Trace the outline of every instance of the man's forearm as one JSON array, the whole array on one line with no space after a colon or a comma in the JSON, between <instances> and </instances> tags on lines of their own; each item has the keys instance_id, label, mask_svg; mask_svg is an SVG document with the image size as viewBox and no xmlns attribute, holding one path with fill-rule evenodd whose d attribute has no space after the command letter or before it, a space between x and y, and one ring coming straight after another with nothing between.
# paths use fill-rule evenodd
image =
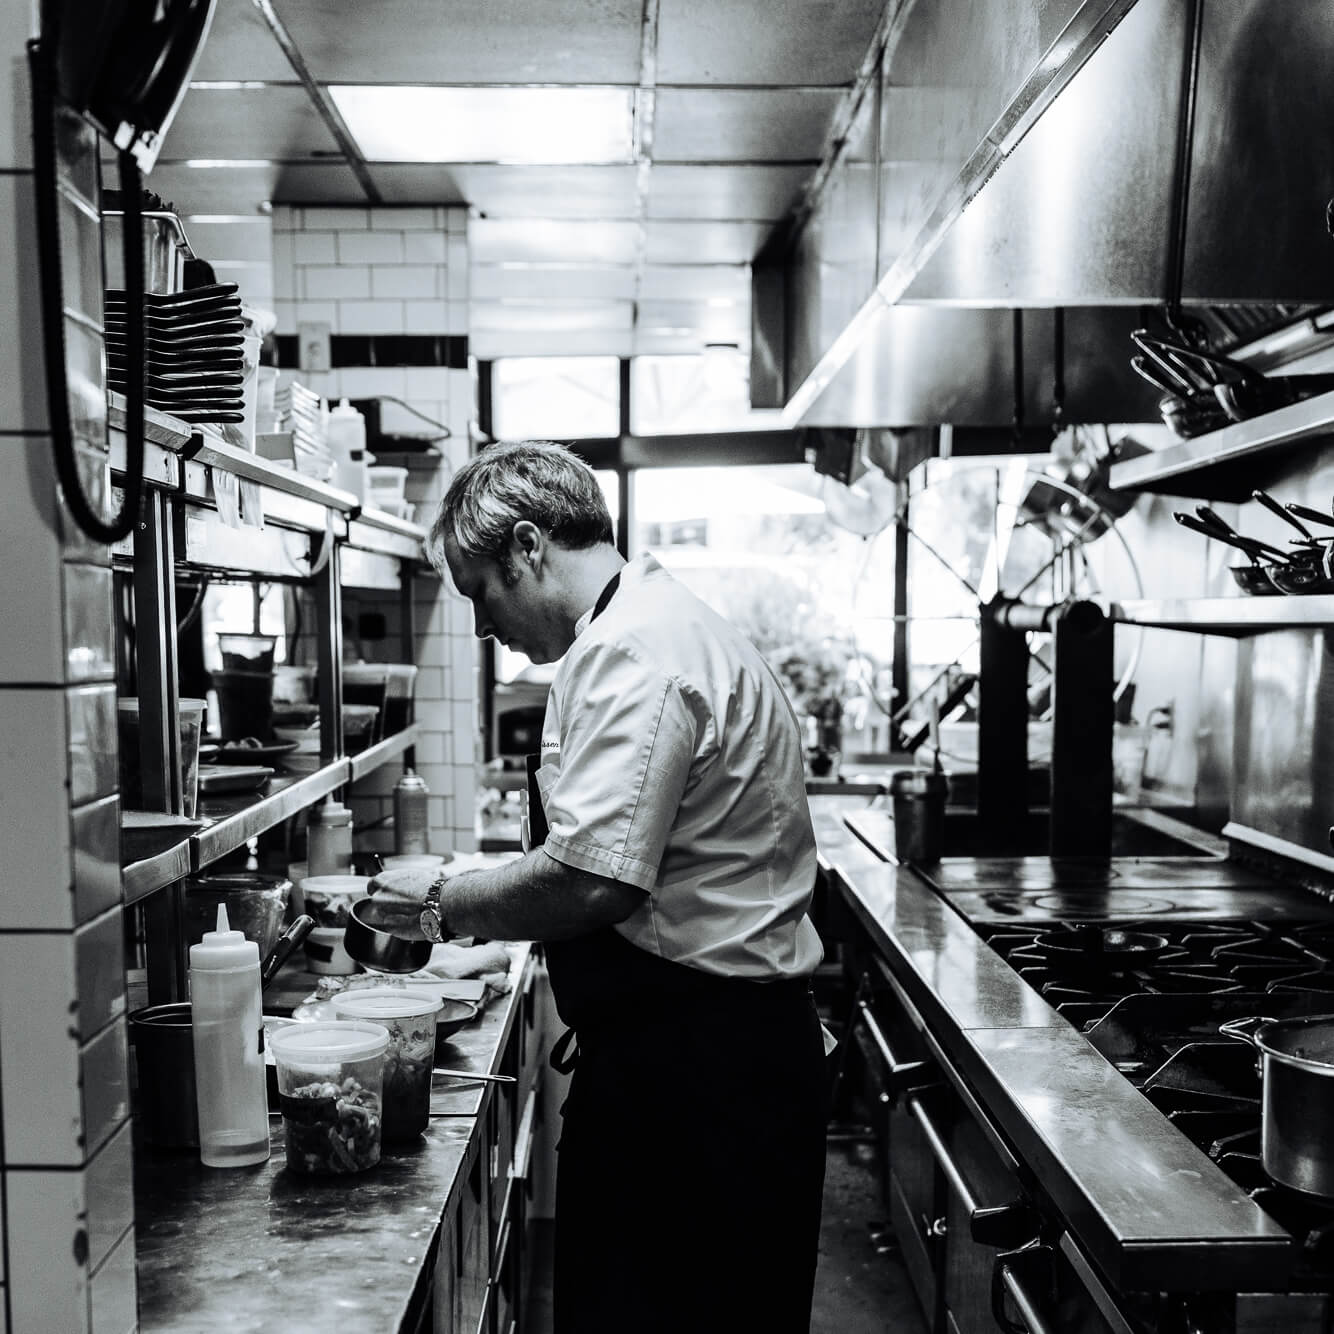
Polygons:
<instances>
[{"instance_id":1,"label":"man's forearm","mask_svg":"<svg viewBox=\"0 0 1334 1334\"><path fill-rule=\"evenodd\" d=\"M448 879L441 890L440 909L449 933L494 939L557 940L573 937L625 919L643 899L643 892L630 886L571 868L550 857L540 848L499 867L465 872Z\"/></svg>"}]
</instances>

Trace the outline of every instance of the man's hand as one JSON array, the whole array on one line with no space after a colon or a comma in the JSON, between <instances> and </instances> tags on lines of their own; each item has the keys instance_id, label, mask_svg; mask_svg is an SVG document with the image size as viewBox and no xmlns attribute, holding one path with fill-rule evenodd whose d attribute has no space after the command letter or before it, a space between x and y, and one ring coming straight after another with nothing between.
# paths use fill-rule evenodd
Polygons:
<instances>
[{"instance_id":1,"label":"man's hand","mask_svg":"<svg viewBox=\"0 0 1334 1334\"><path fill-rule=\"evenodd\" d=\"M372 901L363 911L363 916L368 924L392 933L404 930L411 936L419 937L418 920L427 892L439 875L439 871L434 869L396 869L382 871L370 880L368 888Z\"/></svg>"},{"instance_id":2,"label":"man's hand","mask_svg":"<svg viewBox=\"0 0 1334 1334\"><path fill-rule=\"evenodd\" d=\"M383 870L371 879L368 886L368 892L382 909L388 909L392 904L406 908L410 906L418 912L430 887L440 875L437 869L406 868Z\"/></svg>"}]
</instances>

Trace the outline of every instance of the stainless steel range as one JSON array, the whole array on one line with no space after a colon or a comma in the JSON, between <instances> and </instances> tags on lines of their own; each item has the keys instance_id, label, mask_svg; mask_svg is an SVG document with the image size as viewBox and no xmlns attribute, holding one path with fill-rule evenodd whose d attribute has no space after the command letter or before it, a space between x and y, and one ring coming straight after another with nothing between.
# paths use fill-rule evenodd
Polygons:
<instances>
[{"instance_id":1,"label":"stainless steel range","mask_svg":"<svg viewBox=\"0 0 1334 1334\"><path fill-rule=\"evenodd\" d=\"M864 923L886 928L881 949L860 960L857 1043L872 1075L872 1097L884 1100L886 1193L896 1233L920 1279L923 1306L941 1334L993 1331L1237 1334L1327 1334L1334 1326L1334 1202L1303 1196L1269 1180L1260 1164L1260 1084L1254 1049L1218 1033L1228 1018L1334 1013L1334 905L1306 889L1227 860L1171 858L1080 863L1018 858L944 860L924 874L892 869L846 875Z\"/></svg>"}]
</instances>

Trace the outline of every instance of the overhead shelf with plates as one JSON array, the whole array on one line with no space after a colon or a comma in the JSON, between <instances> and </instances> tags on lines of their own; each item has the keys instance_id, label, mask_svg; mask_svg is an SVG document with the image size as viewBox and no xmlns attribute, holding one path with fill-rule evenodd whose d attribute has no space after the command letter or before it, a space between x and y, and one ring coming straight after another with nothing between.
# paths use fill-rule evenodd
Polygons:
<instances>
[{"instance_id":1,"label":"overhead shelf with plates","mask_svg":"<svg viewBox=\"0 0 1334 1334\"><path fill-rule=\"evenodd\" d=\"M1334 438L1334 391L1314 396L1264 414L1113 465L1109 477L1111 488L1239 503L1249 499L1256 484L1256 464L1263 461L1267 466L1279 460L1283 454L1322 439Z\"/></svg>"},{"instance_id":2,"label":"overhead shelf with plates","mask_svg":"<svg viewBox=\"0 0 1334 1334\"><path fill-rule=\"evenodd\" d=\"M143 766L145 811L122 812L122 900L143 914L150 1003L181 999L185 963L173 890L184 876L221 864L263 834L385 765L411 756L420 731L411 723L354 756L344 749L342 588L369 589L399 602L404 661L411 661L414 574L423 562L424 528L392 515L359 506L356 496L230 443L208 422L192 423L150 406L145 409L144 489L141 518L132 535L113 550L113 565L134 607L134 682L141 705L142 731L163 763ZM179 765L182 741L168 723L180 691L177 583L218 582L297 585L314 606L305 631L314 641L315 682L312 701L326 746L313 772L258 772L251 790L200 792L195 819L182 815L181 796L166 779ZM108 402L113 485L123 484L126 453L126 400L113 391Z\"/></svg>"}]
</instances>

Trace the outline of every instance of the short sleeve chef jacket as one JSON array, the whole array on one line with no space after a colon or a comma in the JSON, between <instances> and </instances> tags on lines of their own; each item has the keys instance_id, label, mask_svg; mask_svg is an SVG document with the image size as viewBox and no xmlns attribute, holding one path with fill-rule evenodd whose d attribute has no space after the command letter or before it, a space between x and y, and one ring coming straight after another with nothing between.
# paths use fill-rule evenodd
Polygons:
<instances>
[{"instance_id":1,"label":"short sleeve chef jacket","mask_svg":"<svg viewBox=\"0 0 1334 1334\"><path fill-rule=\"evenodd\" d=\"M806 796L799 725L769 666L746 638L675 579L650 555L642 555L624 567L613 599L596 619L580 618L574 643L561 661L549 694L538 774L549 832L543 848L557 861L647 890L645 903L615 928L629 941L650 953L709 972L752 977L799 976L813 972L823 951L807 912L816 873L816 848Z\"/></svg>"}]
</instances>

